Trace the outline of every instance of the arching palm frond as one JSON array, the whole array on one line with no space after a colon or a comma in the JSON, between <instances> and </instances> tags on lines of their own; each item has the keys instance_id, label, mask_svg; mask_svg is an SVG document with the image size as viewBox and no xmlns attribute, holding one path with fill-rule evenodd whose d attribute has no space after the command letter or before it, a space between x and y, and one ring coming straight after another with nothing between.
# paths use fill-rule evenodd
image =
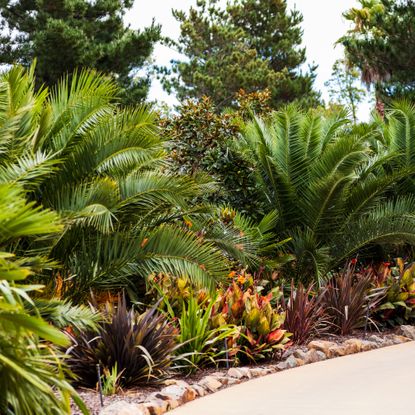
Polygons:
<instances>
[{"instance_id":1,"label":"arching palm frond","mask_svg":"<svg viewBox=\"0 0 415 415\"><path fill-rule=\"evenodd\" d=\"M269 210L277 210L279 217L275 230L277 234L292 238L289 243L296 257L294 272L298 278L316 278L321 281L325 274L342 260L359 250L371 245L389 243L414 243L415 219L415 207L410 198L395 198L392 191L408 177L412 177L415 172L411 154L415 139L415 109L405 104L399 104L393 111L385 135L391 147L378 154L374 153L369 130L362 136L344 127L348 124L347 118L342 118L337 114L329 119L317 114L305 113L292 107L278 112L269 124L257 119L248 124L238 145L242 155L255 162L257 182Z\"/></svg>"},{"instance_id":2,"label":"arching palm frond","mask_svg":"<svg viewBox=\"0 0 415 415\"><path fill-rule=\"evenodd\" d=\"M34 258L19 258L13 252L4 252L11 243L22 238L32 238L56 232L61 229L57 215L50 211L45 211L26 202L24 193L19 188L9 185L0 185L0 252L0 279L0 387L2 391L0 398L0 413L33 414L41 408L44 414L69 414L69 399L71 395L85 414L87 410L65 377L68 373L56 346L65 346L69 339L60 331L41 318L33 300L29 297L33 291L39 291L43 286L25 285L21 283L34 272L27 264L35 262L40 263ZM53 305L45 300L43 303L55 308L59 302ZM67 304L67 310L75 314L74 310Z\"/></svg>"},{"instance_id":3,"label":"arching palm frond","mask_svg":"<svg viewBox=\"0 0 415 415\"><path fill-rule=\"evenodd\" d=\"M58 213L65 227L50 249L52 258L62 266L54 275L58 275L57 286L63 278L66 290L78 299L87 294L91 288L114 289L134 284L136 280L158 270L183 274L197 283L209 286L226 274L232 254L241 262L255 262L260 246L252 235L241 238L240 231L229 226L219 235L202 238L196 228L184 230L182 218L186 215L212 221L211 209L197 203L205 194L215 190L215 184L202 176L188 177L165 174L165 140L160 137L156 114L148 107L143 105L132 108L117 107L117 89L114 83L105 76L93 71L81 71L63 79L55 88L35 93L33 74L17 66L0 78L0 156L0 183L17 183L29 190L28 199ZM44 241L29 241L26 247L36 252L47 245ZM144 233L149 243L142 247L137 242ZM243 243L246 249L238 250L238 243Z\"/></svg>"}]
</instances>

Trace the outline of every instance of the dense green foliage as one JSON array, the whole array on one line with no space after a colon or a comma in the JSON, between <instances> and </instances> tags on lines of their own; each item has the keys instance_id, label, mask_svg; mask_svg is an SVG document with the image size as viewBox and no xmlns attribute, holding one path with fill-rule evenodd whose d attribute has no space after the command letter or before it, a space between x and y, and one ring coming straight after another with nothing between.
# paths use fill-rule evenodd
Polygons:
<instances>
[{"instance_id":1,"label":"dense green foliage","mask_svg":"<svg viewBox=\"0 0 415 415\"><path fill-rule=\"evenodd\" d=\"M181 36L177 42L172 42L177 50L187 58L173 63L172 73L163 80L168 90L175 90L179 99L191 97L198 98L209 96L218 109L235 105L235 95L242 88L248 92L269 89L272 93L272 106L276 109L280 104L297 100L308 106L317 104L319 96L312 89L315 67L305 74L298 70L305 61L305 50L300 48L302 33L300 26L303 16L297 11L288 12L286 0L239 0L230 2L225 9L220 7L217 0L198 1L196 7L191 7L188 13L176 10L173 15L181 25Z\"/></svg>"},{"instance_id":2,"label":"dense green foliage","mask_svg":"<svg viewBox=\"0 0 415 415\"><path fill-rule=\"evenodd\" d=\"M209 98L205 97L198 102L188 100L180 108L178 114L163 121L163 130L171 140L171 149L172 169L180 174L191 175L206 173L219 185L217 191L205 196L209 202L233 206L243 213L247 213L251 216L259 219L263 214L256 195L255 182L252 178L250 164L244 161L233 148L233 141L240 132L242 122L242 108L235 113L223 114L217 114L215 106Z\"/></svg>"},{"instance_id":3,"label":"dense green foliage","mask_svg":"<svg viewBox=\"0 0 415 415\"><path fill-rule=\"evenodd\" d=\"M69 344L65 335L42 318L42 314L52 317L66 308L67 315L60 319L60 323L67 324L78 323L80 329L93 326L93 321L87 321L90 316L81 309L72 309L56 301L42 300L40 309L32 297L44 287L37 285L31 285L24 282L35 272L39 272L43 266L48 266L43 257L21 257L14 254L12 248L18 246L24 238L37 238L55 234L63 229L55 213L40 208L26 202L24 192L18 187L0 184L0 366L0 412L5 414L28 415L35 413L41 408L44 414L69 414L70 396L76 401L84 413L88 412L67 379L69 373L63 362L63 357L57 347Z\"/></svg>"},{"instance_id":4,"label":"dense green foliage","mask_svg":"<svg viewBox=\"0 0 415 415\"><path fill-rule=\"evenodd\" d=\"M136 80L161 32L154 24L140 33L124 26L123 19L133 0L18 0L13 2L0 0L1 33L0 62L21 63L0 74L0 414L70 414L71 398L84 414L88 412L72 385L96 388L99 365L104 394L114 394L120 389L158 383L176 371L190 372L202 368L277 360L292 343L303 344L323 333L348 335L364 327L368 330L415 322L415 263L411 263L415 242L415 112L413 83L415 5L413 1L365 0L344 15L356 25L340 41L346 47L346 58L336 62L329 85L332 106L319 108L319 95L312 88L316 68L300 71L305 61L300 11L288 11L286 0L229 0L225 7L220 0L200 0L187 12L173 11L182 29L178 42L169 41L185 56L172 64L172 72L162 69L164 85L183 101L175 114L162 115L146 105L136 103L146 97L148 78ZM358 123L357 106L365 94L358 82L359 70L366 84L375 86L378 113L368 124ZM387 102L389 98L403 95L407 100Z\"/></svg>"},{"instance_id":5,"label":"dense green foliage","mask_svg":"<svg viewBox=\"0 0 415 415\"><path fill-rule=\"evenodd\" d=\"M256 261L256 247L264 236L250 232L241 235L241 229L232 229L232 224L212 220L212 215L218 217L216 208L193 203L216 188L203 177L176 176L166 173L164 143L158 133L155 114L144 106L121 109L112 102L117 89L113 82L93 72L82 72L73 76L71 82L65 79L53 90L44 89L35 93L33 73L28 73L18 66L0 78L0 116L1 126L0 141L4 150L0 155L0 182L18 182L30 190L30 198L57 212L63 219L65 227L59 238L54 241L51 254L63 267L53 271L55 287L59 295L68 295L79 300L88 295L90 289L118 289L128 287L131 293L138 293L144 277L154 272L164 272L187 277L203 285L211 287L226 275L233 259L243 263ZM42 244L37 243L30 247L40 248Z\"/></svg>"},{"instance_id":6,"label":"dense green foliage","mask_svg":"<svg viewBox=\"0 0 415 415\"><path fill-rule=\"evenodd\" d=\"M348 119L341 113L327 118L317 114L300 112L295 106L275 113L271 121L266 123L257 118L248 124L238 147L246 159L254 163L255 171L263 202L267 204L269 210L277 210L279 216L276 228L278 235L292 238L288 245L296 260L292 271L297 279L315 278L320 281L331 270L356 252L377 244L415 243L415 223L413 219L415 200L413 194L393 196L392 188L413 171L412 166L392 169L384 167L402 160L402 153L386 150L374 155L367 136L350 133L347 127ZM412 130L402 125L399 142L412 136Z\"/></svg>"},{"instance_id":7,"label":"dense green foliage","mask_svg":"<svg viewBox=\"0 0 415 415\"><path fill-rule=\"evenodd\" d=\"M65 73L73 73L77 68L86 67L93 68L112 75L121 88L121 96L125 102L132 103L142 100L146 97L149 85L149 79L138 77L138 71L143 67L150 56L155 42L159 39L160 28L154 24L141 32L133 30L125 26L123 20L126 11L132 7L133 0L98 0L93 2L84 0L53 0L27 1L21 0L13 2L2 0L0 4L0 26L2 30L0 52L0 62L9 64L20 63L27 67L31 65L33 58L37 59L36 73L38 86L45 84L52 87Z\"/></svg>"},{"instance_id":8,"label":"dense green foliage","mask_svg":"<svg viewBox=\"0 0 415 415\"><path fill-rule=\"evenodd\" d=\"M226 340L235 336L237 332L236 327L230 325L224 324L218 327L212 325L212 317L215 304L215 299L208 299L199 304L195 297L189 297L186 302L182 302L182 308L178 317L178 329L180 334L178 340L182 345L178 348L178 352L183 356L179 364L188 370L193 371L208 366L218 365L225 361L227 349L226 344Z\"/></svg>"},{"instance_id":9,"label":"dense green foliage","mask_svg":"<svg viewBox=\"0 0 415 415\"><path fill-rule=\"evenodd\" d=\"M343 15L354 24L354 28L338 41L344 45L347 59L361 70L363 80L370 85L374 85L379 99L387 99L401 97L414 98L415 77L413 69L415 62L415 35L413 29L415 25L415 4L413 0L394 1L390 0L360 0L360 8L353 8Z\"/></svg>"}]
</instances>

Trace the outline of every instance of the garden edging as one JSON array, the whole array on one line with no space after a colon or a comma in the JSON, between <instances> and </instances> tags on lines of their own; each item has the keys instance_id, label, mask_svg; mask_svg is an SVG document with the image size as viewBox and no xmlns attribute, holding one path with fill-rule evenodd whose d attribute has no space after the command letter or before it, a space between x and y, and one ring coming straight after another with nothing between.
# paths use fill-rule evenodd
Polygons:
<instances>
[{"instance_id":1,"label":"garden edging","mask_svg":"<svg viewBox=\"0 0 415 415\"><path fill-rule=\"evenodd\" d=\"M396 334L381 335L371 335L364 339L352 338L339 343L325 340L313 340L305 347L292 347L284 353L282 361L276 364L270 364L259 367L232 367L226 371L209 374L193 384L177 379L170 379L165 382L163 388L159 391L151 393L143 402L135 403L120 401L109 405L101 410L100 415L161 415L199 397L214 393L223 388L237 384L250 379L259 377L296 367L329 359L399 344L415 340L415 326L401 326Z\"/></svg>"}]
</instances>

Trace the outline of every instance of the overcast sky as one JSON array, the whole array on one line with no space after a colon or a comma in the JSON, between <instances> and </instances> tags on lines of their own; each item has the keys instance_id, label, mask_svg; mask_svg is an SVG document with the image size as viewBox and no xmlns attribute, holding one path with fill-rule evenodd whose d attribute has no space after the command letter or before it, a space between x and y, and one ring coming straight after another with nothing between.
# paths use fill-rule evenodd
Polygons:
<instances>
[{"instance_id":1,"label":"overcast sky","mask_svg":"<svg viewBox=\"0 0 415 415\"><path fill-rule=\"evenodd\" d=\"M323 99L328 99L327 93L324 84L330 77L332 66L335 60L342 56L342 49L340 45L334 46L337 39L343 35L350 26L342 16L343 12L357 4L357 0L288 0L289 7L299 9L304 17L303 28L304 32L303 43L307 50L307 61L318 65L318 74L315 87L323 93ZM172 16L171 12L172 8L188 10L190 6L195 4L197 0L135 0L134 8L127 14L126 18L133 28L142 28L151 24L153 18L162 25L162 33L173 38L177 38L179 34L179 25ZM168 65L171 59L176 57L175 52L163 46L156 46L153 57L156 63ZM158 81L154 81L149 96L150 100L164 101L170 104L176 103L174 97L169 97L163 90ZM367 105L363 105L361 109L361 118L365 118L368 111Z\"/></svg>"}]
</instances>

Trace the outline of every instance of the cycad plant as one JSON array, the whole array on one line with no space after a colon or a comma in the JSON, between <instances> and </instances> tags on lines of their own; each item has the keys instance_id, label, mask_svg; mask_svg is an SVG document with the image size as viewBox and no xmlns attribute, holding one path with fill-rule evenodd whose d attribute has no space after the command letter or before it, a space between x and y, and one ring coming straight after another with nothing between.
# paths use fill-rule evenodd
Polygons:
<instances>
[{"instance_id":1,"label":"cycad plant","mask_svg":"<svg viewBox=\"0 0 415 415\"><path fill-rule=\"evenodd\" d=\"M257 184L269 211L274 210L278 211L278 220L275 229L279 235L292 238L287 247L297 256L292 271L296 279L322 281L328 272L354 253L375 245L402 243L415 243L415 199L413 195L392 197L391 189L409 172L407 168L389 169L384 167L400 157L392 151L385 151L381 154L374 153L367 136L352 133L346 128L349 121L346 113L338 113L329 117L310 112L306 113L294 107L289 107L275 113L271 121L266 123L257 118L247 124L244 133L237 145L242 154L254 163Z\"/></svg>"},{"instance_id":2,"label":"cycad plant","mask_svg":"<svg viewBox=\"0 0 415 415\"><path fill-rule=\"evenodd\" d=\"M70 414L70 397L76 401L84 413L88 412L84 405L67 379L68 373L58 347L68 344L68 337L43 318L32 296L42 290L42 286L24 284L26 279L42 266L44 259L37 257L18 257L10 251L11 247L17 246L23 237L30 238L42 237L61 230L57 215L52 212L43 210L33 204L27 204L23 192L19 188L8 185L0 185L0 361L0 413L5 414L28 415L36 413L49 414ZM60 320L63 325L71 325L77 321L81 330L87 326L93 327L93 321L88 321L88 313L81 309L72 309L66 304L67 316ZM62 305L56 301L50 303L43 299L43 311L50 317L54 315Z\"/></svg>"},{"instance_id":3,"label":"cycad plant","mask_svg":"<svg viewBox=\"0 0 415 415\"><path fill-rule=\"evenodd\" d=\"M394 159L389 168L398 169L405 169L413 173L407 175L399 184L398 191L406 193L413 193L415 189L414 175L412 170L415 163L415 105L406 100L394 102L386 114L386 122L378 126L378 130L382 134L383 151L392 151L399 156Z\"/></svg>"},{"instance_id":4,"label":"cycad plant","mask_svg":"<svg viewBox=\"0 0 415 415\"><path fill-rule=\"evenodd\" d=\"M221 254L226 247L231 248L240 241L228 241L221 245L205 237L206 229L194 229L187 225L196 216L205 223L211 209L206 206L195 205L194 200L214 189L214 185L202 177L173 176L164 172L165 159L164 141L159 135L155 113L145 106L121 109L117 104L117 87L104 76L91 71L83 71L63 80L54 88L34 91L33 67L28 73L20 67L15 67L0 76L0 183L19 183L28 190L30 199L58 213L65 225L60 237L55 240L50 256L62 265L59 271L54 271L55 292L80 300L92 290L118 289L127 286L133 290L138 282L152 272L164 272L187 277L201 285L213 287L215 282L228 273L229 258ZM43 249L42 241L35 244L26 244L24 248Z\"/></svg>"}]
</instances>

